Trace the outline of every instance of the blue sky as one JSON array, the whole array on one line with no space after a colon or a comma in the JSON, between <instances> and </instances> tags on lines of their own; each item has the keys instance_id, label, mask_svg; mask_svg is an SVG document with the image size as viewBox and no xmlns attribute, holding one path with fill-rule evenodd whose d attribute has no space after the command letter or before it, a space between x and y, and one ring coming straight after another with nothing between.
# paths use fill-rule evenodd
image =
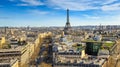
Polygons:
<instances>
[{"instance_id":1,"label":"blue sky","mask_svg":"<svg viewBox=\"0 0 120 67\"><path fill-rule=\"evenodd\" d=\"M98 24L107 25L120 25L120 0L0 0L0 26L64 26L66 22L66 9L68 8L70 11L70 22L72 26L87 25L100 25Z\"/></svg>"}]
</instances>

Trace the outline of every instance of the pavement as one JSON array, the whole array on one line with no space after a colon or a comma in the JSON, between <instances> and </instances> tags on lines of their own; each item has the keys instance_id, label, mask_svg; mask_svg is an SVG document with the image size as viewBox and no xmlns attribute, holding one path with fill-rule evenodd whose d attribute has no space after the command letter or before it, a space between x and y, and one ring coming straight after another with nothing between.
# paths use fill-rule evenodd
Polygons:
<instances>
[{"instance_id":1,"label":"pavement","mask_svg":"<svg viewBox=\"0 0 120 67\"><path fill-rule=\"evenodd\" d=\"M116 54L114 54L110 57L112 57L112 61L110 62L112 62L110 66L111 67L120 67L120 39L116 41L117 47L115 51Z\"/></svg>"}]
</instances>

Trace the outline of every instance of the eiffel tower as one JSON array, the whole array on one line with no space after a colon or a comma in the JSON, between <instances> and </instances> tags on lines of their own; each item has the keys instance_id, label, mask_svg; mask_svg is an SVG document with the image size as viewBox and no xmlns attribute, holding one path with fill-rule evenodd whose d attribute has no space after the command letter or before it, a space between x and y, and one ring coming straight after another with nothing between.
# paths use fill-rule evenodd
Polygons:
<instances>
[{"instance_id":1,"label":"eiffel tower","mask_svg":"<svg viewBox=\"0 0 120 67\"><path fill-rule=\"evenodd\" d=\"M69 9L67 9L67 20L66 24L64 28L64 32L66 36L67 35L70 33L71 27L69 20Z\"/></svg>"}]
</instances>

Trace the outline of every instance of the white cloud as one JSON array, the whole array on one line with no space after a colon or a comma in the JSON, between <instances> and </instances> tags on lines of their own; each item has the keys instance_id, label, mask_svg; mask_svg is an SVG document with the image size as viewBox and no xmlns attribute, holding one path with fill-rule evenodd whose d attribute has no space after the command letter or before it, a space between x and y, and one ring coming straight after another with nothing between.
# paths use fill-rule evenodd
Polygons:
<instances>
[{"instance_id":1,"label":"white cloud","mask_svg":"<svg viewBox=\"0 0 120 67\"><path fill-rule=\"evenodd\" d=\"M105 11L114 10L119 10L119 4L116 3L120 3L120 1L118 0L43 0L43 2L40 0L18 0L20 3L17 4L17 6L38 6L45 5L49 7L52 7L54 9L64 9L64 10L68 8L71 10L78 11L95 10L101 10ZM11 1L17 1L15 0L8 0Z\"/></svg>"},{"instance_id":2,"label":"white cloud","mask_svg":"<svg viewBox=\"0 0 120 67\"><path fill-rule=\"evenodd\" d=\"M28 6L28 4L23 3L21 4L17 4L17 6Z\"/></svg>"},{"instance_id":3,"label":"white cloud","mask_svg":"<svg viewBox=\"0 0 120 67\"><path fill-rule=\"evenodd\" d=\"M120 3L114 3L116 4L109 5L105 5L100 8L104 11L109 11L120 10Z\"/></svg>"},{"instance_id":4,"label":"white cloud","mask_svg":"<svg viewBox=\"0 0 120 67\"><path fill-rule=\"evenodd\" d=\"M110 4L119 0L107 0L107 1L102 4Z\"/></svg>"},{"instance_id":5,"label":"white cloud","mask_svg":"<svg viewBox=\"0 0 120 67\"><path fill-rule=\"evenodd\" d=\"M44 4L39 0L19 0L23 3L16 4L19 6L39 6Z\"/></svg>"},{"instance_id":6,"label":"white cloud","mask_svg":"<svg viewBox=\"0 0 120 67\"><path fill-rule=\"evenodd\" d=\"M79 1L81 0L78 1L78 0L77 1L73 0L58 0L60 1L56 0L48 0L48 2L47 3L51 6L56 7L54 8L58 7L62 9L64 9L68 8L72 10L82 10L93 9L97 9L97 7L91 5L90 7L90 3L83 0Z\"/></svg>"},{"instance_id":7,"label":"white cloud","mask_svg":"<svg viewBox=\"0 0 120 67\"><path fill-rule=\"evenodd\" d=\"M57 7L53 8L56 9L58 10L62 8Z\"/></svg>"},{"instance_id":8,"label":"white cloud","mask_svg":"<svg viewBox=\"0 0 120 67\"><path fill-rule=\"evenodd\" d=\"M100 17L98 16L94 16L86 15L82 15L85 17L89 19L100 19Z\"/></svg>"},{"instance_id":9,"label":"white cloud","mask_svg":"<svg viewBox=\"0 0 120 67\"><path fill-rule=\"evenodd\" d=\"M32 13L30 14L40 15L44 15L50 13L46 11L36 10L29 10L28 12Z\"/></svg>"},{"instance_id":10,"label":"white cloud","mask_svg":"<svg viewBox=\"0 0 120 67\"><path fill-rule=\"evenodd\" d=\"M107 4L112 4L120 0L47 0L46 5L51 6L53 8L58 8L65 9L69 8L71 10L79 11L92 10L103 10L102 7L106 5L110 6ZM115 5L114 7L116 7ZM109 7L108 6L108 8L109 8Z\"/></svg>"}]
</instances>

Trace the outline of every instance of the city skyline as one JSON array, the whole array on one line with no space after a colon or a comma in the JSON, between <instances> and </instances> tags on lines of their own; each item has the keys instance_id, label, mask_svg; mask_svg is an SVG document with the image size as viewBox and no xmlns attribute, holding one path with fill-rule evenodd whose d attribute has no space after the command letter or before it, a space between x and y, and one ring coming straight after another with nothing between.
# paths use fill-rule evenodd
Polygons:
<instances>
[{"instance_id":1,"label":"city skyline","mask_svg":"<svg viewBox=\"0 0 120 67\"><path fill-rule=\"evenodd\" d=\"M60 1L52 0L2 0L4 1L0 1L0 26L64 26L66 22L66 9L69 9L70 11L70 20L71 26L88 25L101 25L99 24L106 25L120 25L119 20L120 22L120 11L119 13L120 7L120 1L118 0L99 0L101 1L95 0L76 0L78 1L72 0L58 0Z\"/></svg>"}]
</instances>

